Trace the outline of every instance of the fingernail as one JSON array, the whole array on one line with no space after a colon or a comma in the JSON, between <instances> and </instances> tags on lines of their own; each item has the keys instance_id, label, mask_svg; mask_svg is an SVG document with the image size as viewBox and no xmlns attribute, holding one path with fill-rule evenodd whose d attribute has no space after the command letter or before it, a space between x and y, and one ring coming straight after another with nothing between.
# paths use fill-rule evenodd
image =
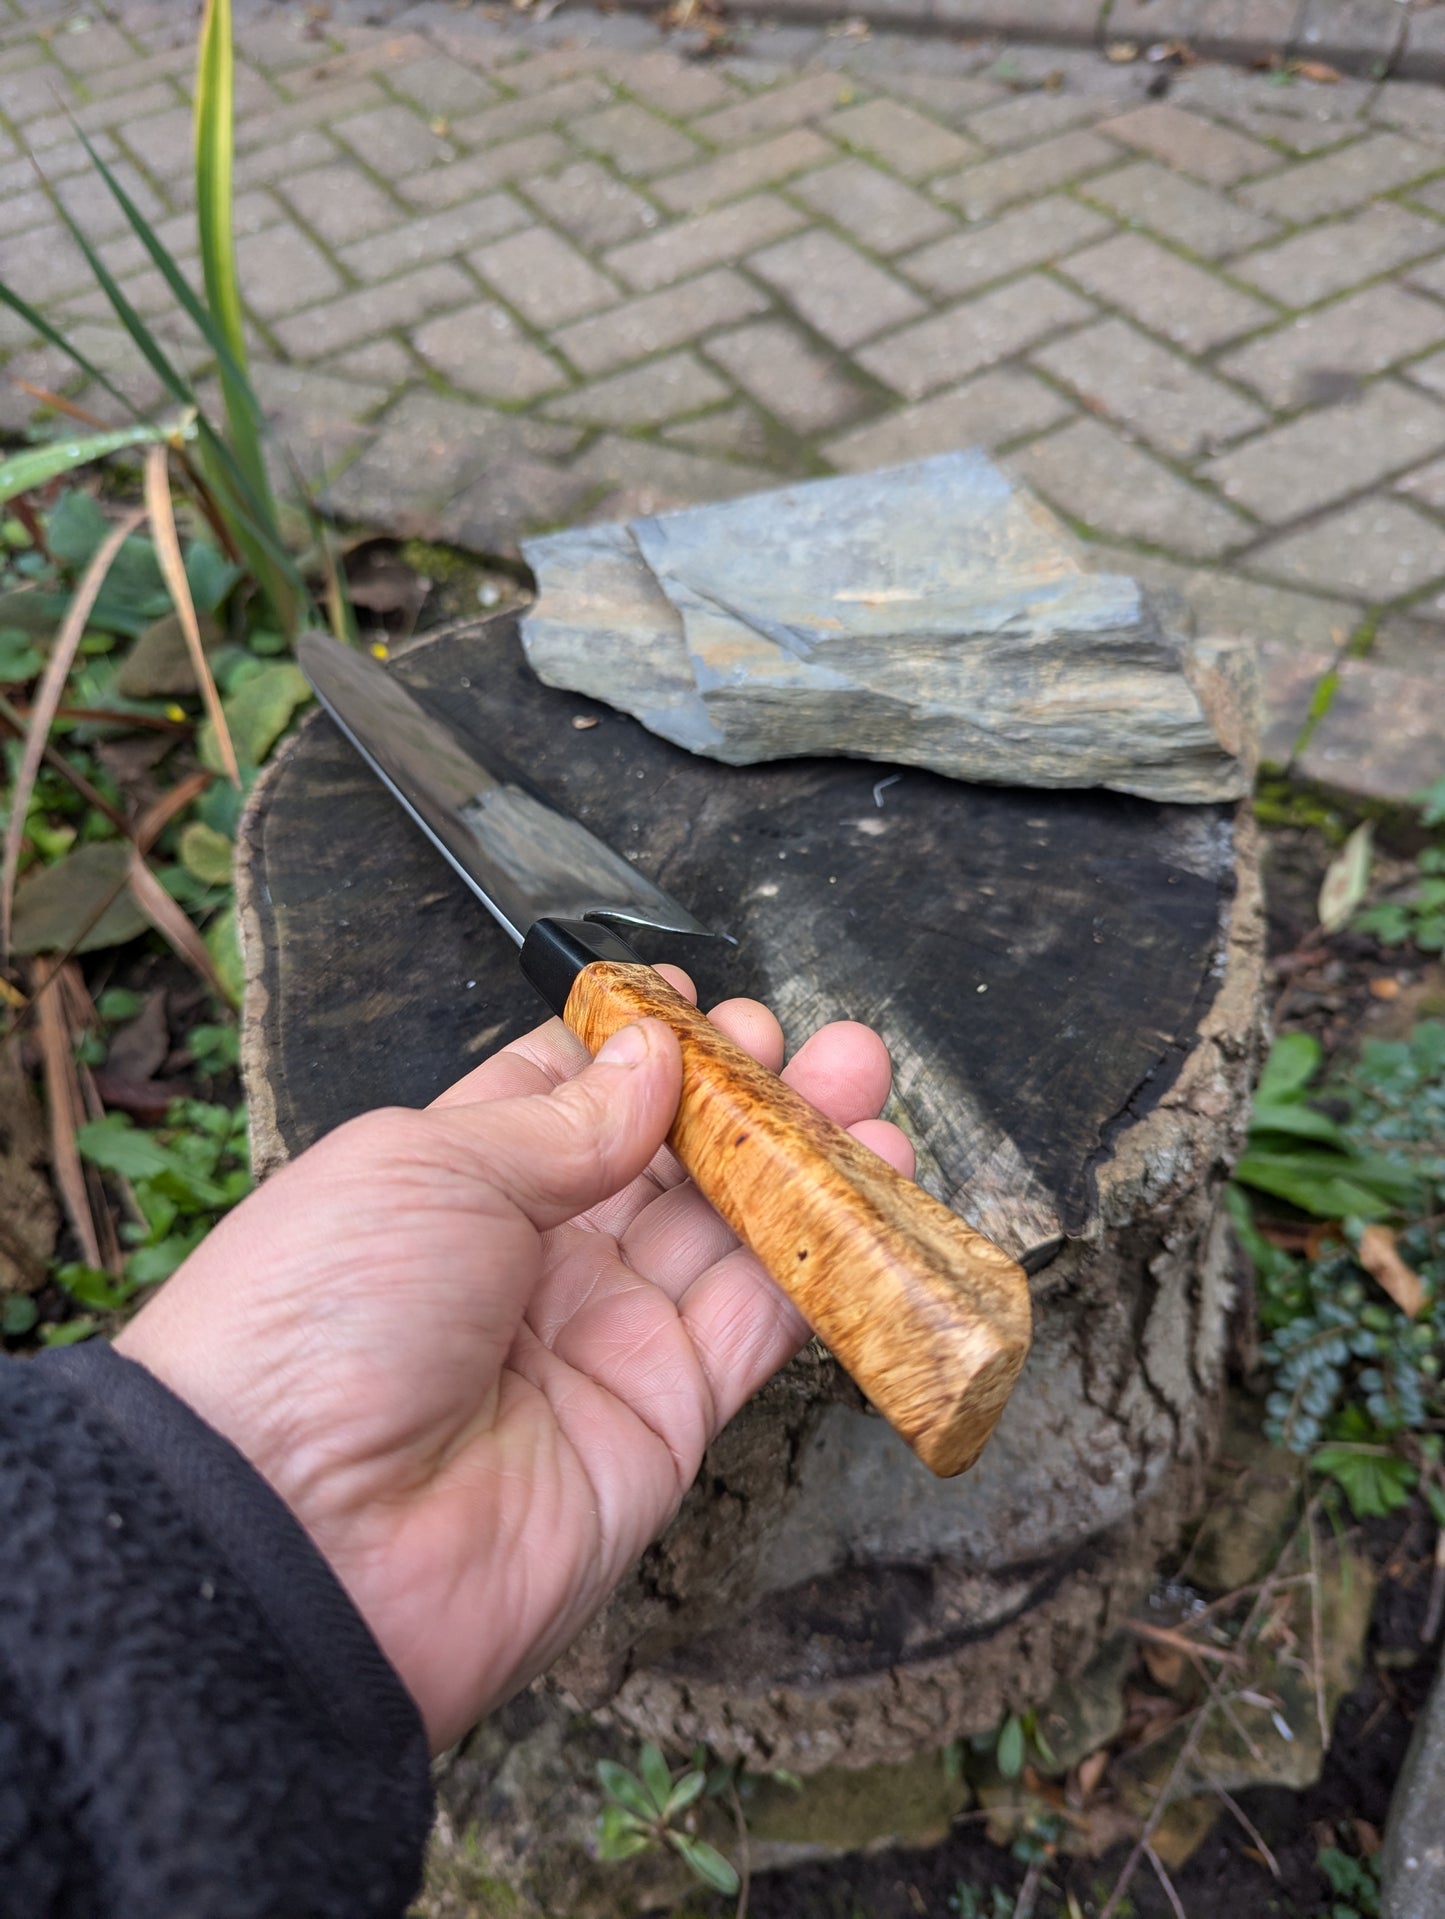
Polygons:
<instances>
[{"instance_id":1,"label":"fingernail","mask_svg":"<svg viewBox=\"0 0 1445 1919\"><path fill-rule=\"evenodd\" d=\"M596 1056L598 1062L616 1066L632 1067L642 1063L647 1056L649 1049L648 1038L641 1025L635 1023L622 1028L607 1040Z\"/></svg>"}]
</instances>

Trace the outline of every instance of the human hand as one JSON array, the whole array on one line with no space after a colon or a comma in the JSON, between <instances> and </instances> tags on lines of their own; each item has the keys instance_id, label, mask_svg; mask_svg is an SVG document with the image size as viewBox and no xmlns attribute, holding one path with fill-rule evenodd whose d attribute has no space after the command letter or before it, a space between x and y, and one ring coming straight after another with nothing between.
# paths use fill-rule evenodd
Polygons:
<instances>
[{"instance_id":1,"label":"human hand","mask_svg":"<svg viewBox=\"0 0 1445 1919\"><path fill-rule=\"evenodd\" d=\"M710 1442L735 1411L808 1337L805 1323L662 1146L681 1088L677 1040L655 1019L624 1030L590 1064L580 1043L554 1019L488 1060L424 1111L384 1109L343 1125L282 1171L226 1218L116 1341L119 1350L148 1368L242 1451L280 1494L332 1566L419 1706L437 1751L556 1659L678 1507ZM886 1049L867 1028L842 1022L815 1033L782 1075L804 1096L907 1174L913 1157L904 1134L876 1118L890 1084ZM783 1059L782 1029L756 1001L732 1000L712 1013L716 1025L774 1071ZM691 997L686 975L663 969Z\"/></svg>"}]
</instances>

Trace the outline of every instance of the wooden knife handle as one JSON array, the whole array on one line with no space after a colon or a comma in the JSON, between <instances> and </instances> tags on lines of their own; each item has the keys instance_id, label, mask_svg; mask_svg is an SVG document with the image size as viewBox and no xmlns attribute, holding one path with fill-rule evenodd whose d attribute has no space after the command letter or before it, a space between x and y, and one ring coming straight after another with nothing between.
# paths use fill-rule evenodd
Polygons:
<instances>
[{"instance_id":1,"label":"wooden knife handle","mask_svg":"<svg viewBox=\"0 0 1445 1919\"><path fill-rule=\"evenodd\" d=\"M658 1017L674 1030L683 1051L683 1090L668 1142L698 1186L792 1300L867 1396L935 1474L952 1477L977 1460L1020 1373L1032 1336L1030 1302L1025 1273L1005 1253L813 1107L728 1039L618 939L624 958L590 959L548 992L524 953L524 967L590 1051L637 1018ZM589 945L615 945L603 929L588 927Z\"/></svg>"}]
</instances>

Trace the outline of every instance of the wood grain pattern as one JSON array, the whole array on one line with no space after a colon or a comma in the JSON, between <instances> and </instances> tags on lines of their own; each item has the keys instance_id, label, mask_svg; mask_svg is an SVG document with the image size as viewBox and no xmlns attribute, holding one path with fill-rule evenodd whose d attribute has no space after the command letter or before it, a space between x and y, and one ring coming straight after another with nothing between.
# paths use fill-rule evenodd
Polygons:
<instances>
[{"instance_id":1,"label":"wood grain pattern","mask_svg":"<svg viewBox=\"0 0 1445 1919\"><path fill-rule=\"evenodd\" d=\"M683 1095L668 1142L703 1192L760 1260L872 1402L934 1473L947 1478L976 1461L1009 1397L1030 1346L1031 1312L1026 1275L1004 1252L822 1115L718 1031L649 966L598 961L579 974L564 1011L568 1025L594 1053L613 1032L643 1016L659 1017L675 1031L684 1052Z\"/></svg>"}]
</instances>

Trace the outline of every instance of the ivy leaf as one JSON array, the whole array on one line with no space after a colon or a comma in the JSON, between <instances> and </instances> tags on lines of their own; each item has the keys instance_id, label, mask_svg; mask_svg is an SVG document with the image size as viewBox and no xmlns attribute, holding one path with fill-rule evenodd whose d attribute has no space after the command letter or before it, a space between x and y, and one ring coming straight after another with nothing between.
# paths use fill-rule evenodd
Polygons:
<instances>
[{"instance_id":1,"label":"ivy leaf","mask_svg":"<svg viewBox=\"0 0 1445 1919\"><path fill-rule=\"evenodd\" d=\"M668 1838L698 1879L717 1892L727 1895L736 1895L740 1883L738 1874L729 1861L711 1845L686 1833L668 1832Z\"/></svg>"}]
</instances>

